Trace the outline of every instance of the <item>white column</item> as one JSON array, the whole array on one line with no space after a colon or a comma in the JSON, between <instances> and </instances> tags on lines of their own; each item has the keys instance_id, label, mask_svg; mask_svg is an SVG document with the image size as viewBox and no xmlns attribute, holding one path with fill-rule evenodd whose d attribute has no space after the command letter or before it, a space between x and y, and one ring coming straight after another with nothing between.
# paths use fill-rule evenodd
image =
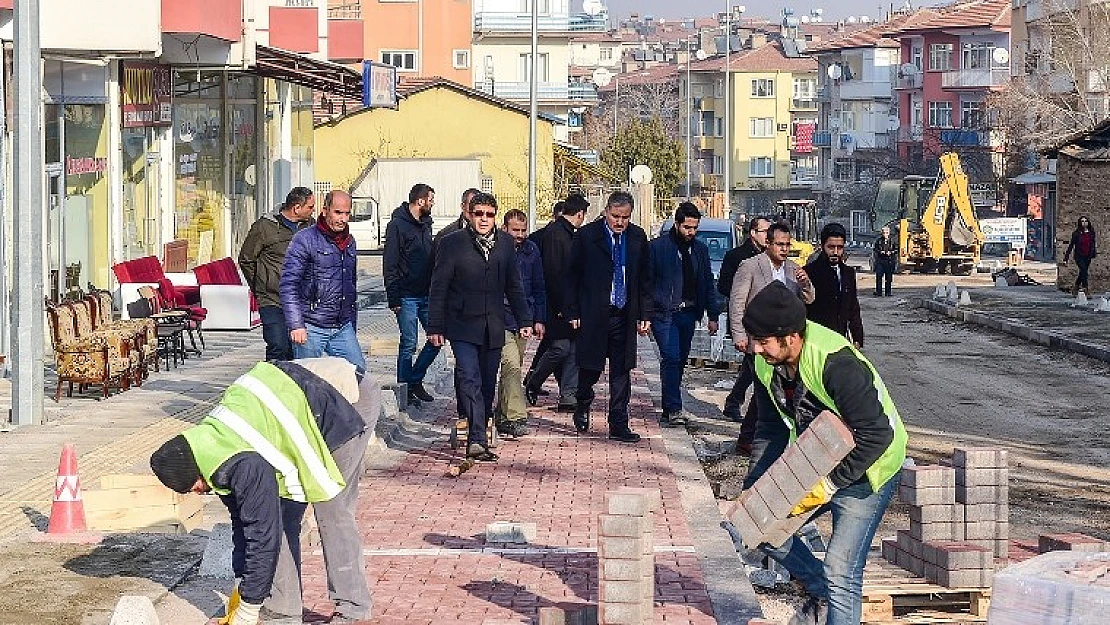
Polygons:
<instances>
[{"instance_id":1,"label":"white column","mask_svg":"<svg viewBox=\"0 0 1110 625\"><path fill-rule=\"evenodd\" d=\"M123 209L122 121L121 117L120 62L111 59L108 64L107 106L106 117L109 129L108 136L109 153L108 158L109 206L108 224L109 232L108 252L109 266L105 275L91 278L97 284L109 285L114 281L114 276L109 267L125 259L123 234L125 227ZM140 230L144 224L137 224Z\"/></svg>"}]
</instances>

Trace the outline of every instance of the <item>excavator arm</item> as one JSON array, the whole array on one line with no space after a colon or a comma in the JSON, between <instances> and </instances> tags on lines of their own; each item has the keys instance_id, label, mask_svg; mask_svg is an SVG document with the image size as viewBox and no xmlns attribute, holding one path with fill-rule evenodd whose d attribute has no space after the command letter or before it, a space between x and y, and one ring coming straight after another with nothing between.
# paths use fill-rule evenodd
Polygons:
<instances>
[{"instance_id":1,"label":"excavator arm","mask_svg":"<svg viewBox=\"0 0 1110 625\"><path fill-rule=\"evenodd\" d=\"M935 189L928 202L923 208L920 223L927 234L931 256L938 259L945 254L946 240L951 240L958 245L965 247L975 244L981 245L984 238L970 200L968 178L962 167L958 154L954 152L947 152L940 157L940 173Z\"/></svg>"}]
</instances>

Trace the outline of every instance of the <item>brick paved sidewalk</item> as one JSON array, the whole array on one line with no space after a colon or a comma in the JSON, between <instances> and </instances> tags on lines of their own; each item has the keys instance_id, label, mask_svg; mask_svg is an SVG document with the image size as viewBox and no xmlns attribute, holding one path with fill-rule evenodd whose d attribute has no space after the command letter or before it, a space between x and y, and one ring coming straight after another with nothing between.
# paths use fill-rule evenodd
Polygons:
<instances>
[{"instance_id":1,"label":"brick paved sidewalk","mask_svg":"<svg viewBox=\"0 0 1110 625\"><path fill-rule=\"evenodd\" d=\"M447 433L456 411L449 392L423 408L409 410L422 431L406 433L403 446L409 451L379 451L361 486L359 512L369 577L374 595L374 625L531 623L541 606L574 606L597 601L596 516L604 510L604 493L623 485L660 489L664 505L656 517L656 623L705 624L734 621L716 618L702 565L707 555L697 553L678 478L652 405L654 382L641 370L634 371L631 427L645 437L637 446L608 441L604 412L608 394L600 383L589 436L576 436L567 414L555 414L552 398L541 398L541 405L532 409L531 436L502 442L496 450L501 459L495 464L480 464L457 479L444 475L451 462L460 459L448 446ZM500 520L537 523L539 533L533 544L508 546L485 544L485 525ZM319 614L330 614L321 553L306 554L303 568L306 604ZM744 578L737 561L736 575Z\"/></svg>"}]
</instances>

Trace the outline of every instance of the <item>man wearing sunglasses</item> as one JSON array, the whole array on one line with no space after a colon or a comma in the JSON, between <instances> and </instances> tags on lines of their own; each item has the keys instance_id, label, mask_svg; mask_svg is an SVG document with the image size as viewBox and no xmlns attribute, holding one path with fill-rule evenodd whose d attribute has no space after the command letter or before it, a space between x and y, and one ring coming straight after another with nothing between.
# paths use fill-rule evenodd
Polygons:
<instances>
[{"instance_id":1,"label":"man wearing sunglasses","mask_svg":"<svg viewBox=\"0 0 1110 625\"><path fill-rule=\"evenodd\" d=\"M505 302L518 323L520 337L528 340L534 320L523 289L512 237L496 228L497 200L490 194L480 193L471 198L469 227L443 237L436 253L429 295L428 341L437 348L450 340L456 361L456 380L463 415L468 419L468 439L466 457L487 463L498 460L487 444L487 429L493 413L493 404L498 371L506 338Z\"/></svg>"}]
</instances>

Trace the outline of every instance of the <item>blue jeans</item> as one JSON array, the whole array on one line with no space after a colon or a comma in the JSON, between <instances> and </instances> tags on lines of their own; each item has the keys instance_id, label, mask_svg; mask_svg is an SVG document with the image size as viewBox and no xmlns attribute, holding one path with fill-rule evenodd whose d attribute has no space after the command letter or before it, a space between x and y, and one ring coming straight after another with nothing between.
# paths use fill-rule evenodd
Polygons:
<instances>
[{"instance_id":1,"label":"blue jeans","mask_svg":"<svg viewBox=\"0 0 1110 625\"><path fill-rule=\"evenodd\" d=\"M831 510L833 517L833 528L824 562L817 559L804 542L794 536L779 548L760 547L763 551L786 567L788 571L802 582L811 596L828 599L829 605L828 625L858 625L861 621L863 574L866 559L879 524L900 480L900 473L893 476L876 494L866 479L837 491L830 502L816 511L814 517Z\"/></svg>"},{"instance_id":2,"label":"blue jeans","mask_svg":"<svg viewBox=\"0 0 1110 625\"><path fill-rule=\"evenodd\" d=\"M476 444L487 447L487 424L493 413L493 406L502 349L461 341L450 341L456 361L456 383L459 384L457 398L461 402L460 413L468 419L468 444Z\"/></svg>"},{"instance_id":3,"label":"blue jeans","mask_svg":"<svg viewBox=\"0 0 1110 625\"><path fill-rule=\"evenodd\" d=\"M400 337L397 366L397 379L399 383L415 384L422 382L428 370L441 349L426 342L413 364L413 357L416 352L419 327L427 328L428 320L428 297L418 298L402 298L400 310L397 315Z\"/></svg>"},{"instance_id":4,"label":"blue jeans","mask_svg":"<svg viewBox=\"0 0 1110 625\"><path fill-rule=\"evenodd\" d=\"M682 411L681 383L684 367L688 357L697 319L692 311L676 311L653 319L651 327L660 353L660 370L662 390L662 410L666 415Z\"/></svg>"},{"instance_id":5,"label":"blue jeans","mask_svg":"<svg viewBox=\"0 0 1110 625\"><path fill-rule=\"evenodd\" d=\"M295 359L320 357L326 355L342 358L355 365L360 379L366 370L367 364L357 338L354 326L350 321L338 328L323 328L306 324L307 340L304 344L293 343L293 354Z\"/></svg>"},{"instance_id":6,"label":"blue jeans","mask_svg":"<svg viewBox=\"0 0 1110 625\"><path fill-rule=\"evenodd\" d=\"M263 326L263 336L266 346L266 361L287 361L293 359L293 351L288 329L285 323L284 312L280 306L263 306L258 309Z\"/></svg>"}]
</instances>

